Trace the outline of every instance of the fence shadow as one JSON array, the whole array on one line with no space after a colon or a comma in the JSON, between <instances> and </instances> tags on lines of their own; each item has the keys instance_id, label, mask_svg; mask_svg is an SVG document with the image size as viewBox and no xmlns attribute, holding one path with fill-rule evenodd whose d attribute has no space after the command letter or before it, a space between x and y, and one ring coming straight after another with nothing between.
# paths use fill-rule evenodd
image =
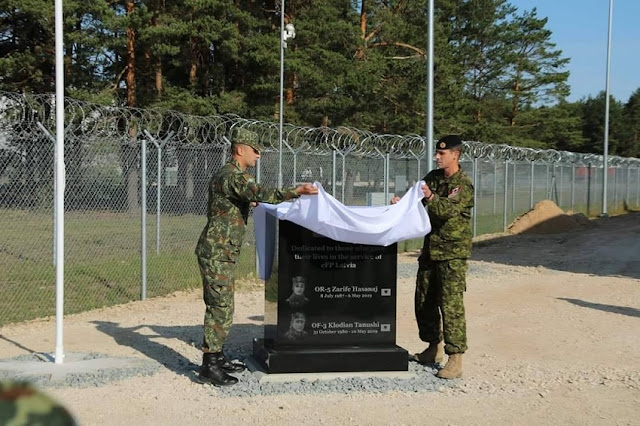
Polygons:
<instances>
[{"instance_id":1,"label":"fence shadow","mask_svg":"<svg viewBox=\"0 0 640 426\"><path fill-rule=\"evenodd\" d=\"M140 325L132 327L124 327L117 323L106 321L92 321L98 330L112 337L117 344L130 347L141 353L147 357L156 361L174 373L188 376L190 380L195 381L195 373L200 367L200 357L194 362L182 354L162 343L156 341L156 339L178 339L187 344L199 347L202 337L202 325L178 326ZM260 337L263 329L261 325L249 324L233 324L225 350L229 357L242 359L247 356L253 337Z\"/></svg>"},{"instance_id":2,"label":"fence shadow","mask_svg":"<svg viewBox=\"0 0 640 426\"><path fill-rule=\"evenodd\" d=\"M544 267L549 269L602 276L624 276L640 280L640 212L629 212L623 215L594 219L576 229L564 232L557 232L563 229L563 219L553 219L536 225L524 233L516 235L502 235L475 241L471 259L517 266ZM554 229L556 233L547 233Z\"/></svg>"},{"instance_id":3,"label":"fence shadow","mask_svg":"<svg viewBox=\"0 0 640 426\"><path fill-rule=\"evenodd\" d=\"M34 350L27 347L26 347L20 343L1 334L0 335L0 340L3 340L15 346L16 347L32 354L37 354Z\"/></svg>"},{"instance_id":4,"label":"fence shadow","mask_svg":"<svg viewBox=\"0 0 640 426\"><path fill-rule=\"evenodd\" d=\"M581 307L599 310L632 317L640 318L640 309L629 307L596 303L585 301L580 299L566 298L556 298L559 300L563 300L573 304Z\"/></svg>"}]
</instances>

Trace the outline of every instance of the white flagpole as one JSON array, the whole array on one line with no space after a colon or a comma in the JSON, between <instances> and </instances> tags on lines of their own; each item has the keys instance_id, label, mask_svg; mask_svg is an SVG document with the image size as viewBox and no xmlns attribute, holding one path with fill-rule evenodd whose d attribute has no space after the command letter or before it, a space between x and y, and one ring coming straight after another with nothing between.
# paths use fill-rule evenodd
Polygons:
<instances>
[{"instance_id":1,"label":"white flagpole","mask_svg":"<svg viewBox=\"0 0 640 426\"><path fill-rule=\"evenodd\" d=\"M434 0L429 0L428 7L428 25L427 70L427 97L426 112L427 116L426 131L426 153L427 173L433 169L433 159L434 153L433 134L434 98L433 94L434 88L434 78L433 74L434 70L434 12Z\"/></svg>"},{"instance_id":2,"label":"white flagpole","mask_svg":"<svg viewBox=\"0 0 640 426\"><path fill-rule=\"evenodd\" d=\"M63 0L55 0L55 39L56 83L56 120L55 171L55 183L56 187L54 208L56 213L55 229L56 265L56 329L55 364L63 363L64 354L63 349L63 325L64 293L64 196L65 190L64 143L64 85L63 52Z\"/></svg>"},{"instance_id":3,"label":"white flagpole","mask_svg":"<svg viewBox=\"0 0 640 426\"><path fill-rule=\"evenodd\" d=\"M603 158L603 187L602 210L602 215L606 217L608 213L607 209L608 169L608 150L609 128L610 93L610 72L611 50L612 26L613 0L609 0L609 7L608 35L607 44L606 75L605 104L605 122L604 135Z\"/></svg>"}]
</instances>

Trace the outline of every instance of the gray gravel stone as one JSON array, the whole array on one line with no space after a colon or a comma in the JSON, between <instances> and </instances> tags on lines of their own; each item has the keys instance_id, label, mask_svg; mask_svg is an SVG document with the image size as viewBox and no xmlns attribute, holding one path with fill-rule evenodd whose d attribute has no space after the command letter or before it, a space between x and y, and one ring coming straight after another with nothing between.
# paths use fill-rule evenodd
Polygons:
<instances>
[{"instance_id":1,"label":"gray gravel stone","mask_svg":"<svg viewBox=\"0 0 640 426\"><path fill-rule=\"evenodd\" d=\"M160 364L152 360L144 358L115 357L99 353L73 353L66 356L72 355L74 360L67 363L66 367L70 367L70 363L101 359L119 360L122 367L98 369L92 368L86 370L81 368L76 371L71 367L62 375L55 374L56 365L54 365L52 360L48 360L40 354L28 354L6 359L0 359L0 379L7 378L15 378L16 372L2 367L4 363L8 364L18 362L31 363L36 362L49 363L50 367L41 372L32 374L28 371L21 373L19 378L23 379L42 387L94 387L136 376L149 376L154 374L160 369Z\"/></svg>"}]
</instances>

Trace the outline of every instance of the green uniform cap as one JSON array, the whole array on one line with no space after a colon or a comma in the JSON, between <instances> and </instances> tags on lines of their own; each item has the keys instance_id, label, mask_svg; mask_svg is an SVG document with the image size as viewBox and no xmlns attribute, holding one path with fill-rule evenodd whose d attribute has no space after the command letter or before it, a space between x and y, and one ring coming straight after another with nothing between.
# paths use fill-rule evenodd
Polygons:
<instances>
[{"instance_id":1,"label":"green uniform cap","mask_svg":"<svg viewBox=\"0 0 640 426\"><path fill-rule=\"evenodd\" d=\"M232 144L242 144L247 145L251 147L259 152L263 150L263 148L259 141L258 133L244 128L236 128L233 133L232 140Z\"/></svg>"}]
</instances>

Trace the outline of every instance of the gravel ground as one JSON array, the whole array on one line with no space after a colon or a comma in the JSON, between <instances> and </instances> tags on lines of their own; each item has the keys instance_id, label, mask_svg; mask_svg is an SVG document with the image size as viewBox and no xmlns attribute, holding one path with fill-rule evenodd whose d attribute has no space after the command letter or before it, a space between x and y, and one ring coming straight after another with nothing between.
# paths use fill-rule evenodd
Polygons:
<instances>
[{"instance_id":1,"label":"gravel ground","mask_svg":"<svg viewBox=\"0 0 640 426\"><path fill-rule=\"evenodd\" d=\"M640 410L640 214L598 221L598 225L578 232L546 236L504 236L477 243L469 270L468 289L465 298L470 349L464 356L464 378L447 382L434 378L435 369L410 362L413 379L349 379L301 382L292 384L260 383L248 372L241 373L239 385L223 389L197 384L194 379L201 357L199 347L203 307L199 291L178 293L166 297L68 316L65 320L65 350L69 353L129 359L145 362L131 370L100 372L100 377L70 377L67 383L46 389L70 408L83 425L134 425L223 423L228 424L355 424L370 425L443 423L473 425L518 424L639 425ZM0 351L5 361L52 350L55 339L53 319L10 325L0 328ZM228 342L230 357L241 359L251 353L251 341L262 334L263 295L260 290L237 293L234 326ZM397 344L412 353L425 349L417 336L412 301L416 268L416 253L399 255L398 276Z\"/></svg>"}]
</instances>

